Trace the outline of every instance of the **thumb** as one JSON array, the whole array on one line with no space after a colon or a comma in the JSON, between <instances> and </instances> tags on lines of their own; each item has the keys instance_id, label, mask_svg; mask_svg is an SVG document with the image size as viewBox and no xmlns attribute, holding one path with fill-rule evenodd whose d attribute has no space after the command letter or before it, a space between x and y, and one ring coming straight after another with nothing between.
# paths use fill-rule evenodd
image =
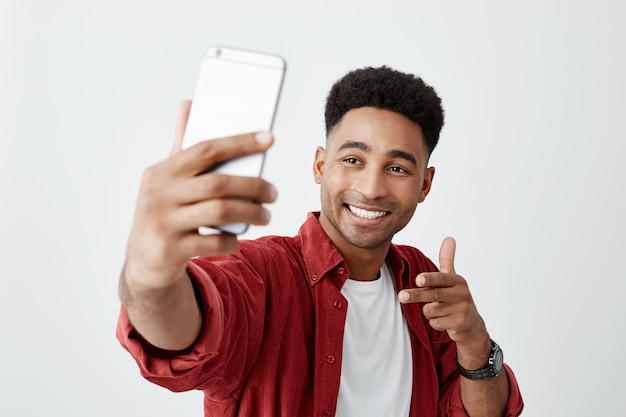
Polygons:
<instances>
[{"instance_id":1,"label":"thumb","mask_svg":"<svg viewBox=\"0 0 626 417\"><path fill-rule=\"evenodd\" d=\"M175 132L175 140L171 150L171 155L178 153L182 148L182 143L186 127L191 105L191 100L185 100L180 103L178 108L176 125Z\"/></svg>"},{"instance_id":2,"label":"thumb","mask_svg":"<svg viewBox=\"0 0 626 417\"><path fill-rule=\"evenodd\" d=\"M440 271L446 273L455 273L454 265L454 261L456 246L456 241L451 237L446 237L443 241L440 250L439 255Z\"/></svg>"}]
</instances>

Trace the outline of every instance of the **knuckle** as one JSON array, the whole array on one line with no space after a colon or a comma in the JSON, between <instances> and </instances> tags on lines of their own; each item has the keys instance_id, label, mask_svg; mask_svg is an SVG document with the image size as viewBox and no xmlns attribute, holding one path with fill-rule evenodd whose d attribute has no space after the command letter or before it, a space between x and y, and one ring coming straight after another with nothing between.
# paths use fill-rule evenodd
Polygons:
<instances>
[{"instance_id":1,"label":"knuckle","mask_svg":"<svg viewBox=\"0 0 626 417\"><path fill-rule=\"evenodd\" d=\"M466 315L462 315L458 318L456 328L459 329L463 329L467 328L469 323Z\"/></svg>"},{"instance_id":2,"label":"knuckle","mask_svg":"<svg viewBox=\"0 0 626 417\"><path fill-rule=\"evenodd\" d=\"M264 179L256 178L255 181L254 191L257 201L271 201L270 185Z\"/></svg>"},{"instance_id":3,"label":"knuckle","mask_svg":"<svg viewBox=\"0 0 626 417\"><path fill-rule=\"evenodd\" d=\"M441 321L438 319L430 319L429 322L430 326L434 329L439 331L443 331L444 329L442 325L441 326Z\"/></svg>"},{"instance_id":4,"label":"knuckle","mask_svg":"<svg viewBox=\"0 0 626 417\"><path fill-rule=\"evenodd\" d=\"M459 311L462 317L466 318L470 310L469 307L470 306L466 303L461 303L459 307Z\"/></svg>"},{"instance_id":5,"label":"knuckle","mask_svg":"<svg viewBox=\"0 0 626 417\"><path fill-rule=\"evenodd\" d=\"M478 315L478 313L475 306L472 302L467 302L464 304L464 308L463 312L465 317L469 318L474 317Z\"/></svg>"},{"instance_id":6,"label":"knuckle","mask_svg":"<svg viewBox=\"0 0 626 417\"><path fill-rule=\"evenodd\" d=\"M467 287L460 287L462 288L458 288L455 292L460 300L468 305L472 303L473 303L473 299L471 293Z\"/></svg>"},{"instance_id":7,"label":"knuckle","mask_svg":"<svg viewBox=\"0 0 626 417\"><path fill-rule=\"evenodd\" d=\"M141 189L141 198L145 201L147 208L153 208L155 202L159 199L160 191L158 188L154 187L149 184L145 184Z\"/></svg>"},{"instance_id":8,"label":"knuckle","mask_svg":"<svg viewBox=\"0 0 626 417\"><path fill-rule=\"evenodd\" d=\"M146 216L158 225L165 223L166 221L164 214L167 210L166 206L168 205L164 195L165 191L159 187L153 186L147 186L141 188L140 197L137 206L138 214L142 216Z\"/></svg>"},{"instance_id":9,"label":"knuckle","mask_svg":"<svg viewBox=\"0 0 626 417\"><path fill-rule=\"evenodd\" d=\"M458 276L458 281L457 285L459 285L465 288L469 291L469 285L467 281L461 276Z\"/></svg>"},{"instance_id":10,"label":"knuckle","mask_svg":"<svg viewBox=\"0 0 626 417\"><path fill-rule=\"evenodd\" d=\"M218 152L218 148L215 144L215 140L208 140L197 143L193 148L196 153L202 158L208 160L213 160L217 158L219 154Z\"/></svg>"},{"instance_id":11,"label":"knuckle","mask_svg":"<svg viewBox=\"0 0 626 417\"><path fill-rule=\"evenodd\" d=\"M244 154L249 153L255 150L254 145L253 136L249 134L241 134L228 137L209 140L204 141L197 144L197 151L201 157L210 161L217 162L221 160Z\"/></svg>"},{"instance_id":12,"label":"knuckle","mask_svg":"<svg viewBox=\"0 0 626 417\"><path fill-rule=\"evenodd\" d=\"M151 184L155 179L157 175L158 167L158 165L153 165L146 168L142 176L142 186Z\"/></svg>"},{"instance_id":13,"label":"knuckle","mask_svg":"<svg viewBox=\"0 0 626 417\"><path fill-rule=\"evenodd\" d=\"M214 200L211 209L211 215L214 220L216 224L223 224L229 221L229 216L232 212L227 201L223 200Z\"/></svg>"},{"instance_id":14,"label":"knuckle","mask_svg":"<svg viewBox=\"0 0 626 417\"><path fill-rule=\"evenodd\" d=\"M157 164L150 167L145 170L142 176L139 194L140 200L144 202L150 212L158 211L162 203L169 182L163 177L161 166Z\"/></svg>"},{"instance_id":15,"label":"knuckle","mask_svg":"<svg viewBox=\"0 0 626 417\"><path fill-rule=\"evenodd\" d=\"M201 176L202 179L199 184L200 188L200 193L208 197L216 195L220 195L226 183L226 179L223 175L217 174L209 174Z\"/></svg>"},{"instance_id":16,"label":"knuckle","mask_svg":"<svg viewBox=\"0 0 626 417\"><path fill-rule=\"evenodd\" d=\"M269 211L265 209L265 208L258 204L251 204L249 202L245 209L246 216L246 221L252 224L259 225L263 225L268 223L270 219L270 215Z\"/></svg>"},{"instance_id":17,"label":"knuckle","mask_svg":"<svg viewBox=\"0 0 626 417\"><path fill-rule=\"evenodd\" d=\"M434 306L431 304L425 304L422 309L424 316L428 319L432 319L430 318L434 317Z\"/></svg>"},{"instance_id":18,"label":"knuckle","mask_svg":"<svg viewBox=\"0 0 626 417\"><path fill-rule=\"evenodd\" d=\"M445 286L446 286L446 275L443 273L439 273L437 276L437 285L442 287Z\"/></svg>"}]
</instances>

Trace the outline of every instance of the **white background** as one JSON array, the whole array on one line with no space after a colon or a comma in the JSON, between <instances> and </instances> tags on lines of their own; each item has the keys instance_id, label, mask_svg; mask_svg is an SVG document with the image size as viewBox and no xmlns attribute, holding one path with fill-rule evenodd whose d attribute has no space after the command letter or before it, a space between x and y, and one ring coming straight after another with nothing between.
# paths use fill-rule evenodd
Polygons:
<instances>
[{"instance_id":1,"label":"white background","mask_svg":"<svg viewBox=\"0 0 626 417\"><path fill-rule=\"evenodd\" d=\"M440 240L448 234L458 238L456 269L468 279L480 312L520 381L528 416L579 416L622 415L625 362L623 351L625 277L623 267L626 204L624 200L624 116L626 89L626 6L617 1L509 1L321 0L305 3L285 0L201 2L183 1L0 1L0 359L0 414L4 416L202 416L201 393L173 394L143 380L130 356L119 346L114 336L118 307L117 284L141 174L146 167L166 157L170 149L177 103L192 96L202 55L211 43L279 53L289 65L275 126L276 146L268 153L265 177L277 185L281 198L271 207L275 219L267 228L252 228L247 235L294 234L308 211L318 209L319 192L310 175L314 149L324 141L323 104L330 85L351 68L384 64L420 75L442 95L447 118L439 146L430 161L438 168L432 194L396 241L416 245L436 260Z\"/></svg>"}]
</instances>

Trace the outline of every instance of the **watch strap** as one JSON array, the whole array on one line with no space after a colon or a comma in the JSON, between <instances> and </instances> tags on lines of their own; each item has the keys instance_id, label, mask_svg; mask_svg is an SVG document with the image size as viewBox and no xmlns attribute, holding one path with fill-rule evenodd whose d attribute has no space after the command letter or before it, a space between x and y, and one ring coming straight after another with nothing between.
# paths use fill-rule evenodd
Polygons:
<instances>
[{"instance_id":1,"label":"watch strap","mask_svg":"<svg viewBox=\"0 0 626 417\"><path fill-rule=\"evenodd\" d=\"M458 357L455 353L455 364L460 374L464 377L471 380L487 380L498 376L502 369L502 351L495 341L491 340L492 344L492 348L489 357L487 366L483 368L475 370L468 370L461 366L458 361Z\"/></svg>"}]
</instances>

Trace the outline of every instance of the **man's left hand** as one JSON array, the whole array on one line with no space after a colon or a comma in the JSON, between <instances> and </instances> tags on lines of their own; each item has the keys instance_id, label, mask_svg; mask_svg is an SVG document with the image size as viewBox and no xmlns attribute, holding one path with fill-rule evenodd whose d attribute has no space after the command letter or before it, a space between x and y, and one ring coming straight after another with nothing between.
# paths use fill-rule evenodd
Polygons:
<instances>
[{"instance_id":1,"label":"man's left hand","mask_svg":"<svg viewBox=\"0 0 626 417\"><path fill-rule=\"evenodd\" d=\"M402 290L399 294L399 300L403 303L426 303L423 308L423 313L429 321L430 326L437 330L447 331L451 339L458 344L473 344L483 342L488 337L484 323L477 310L465 279L456 273L454 267L454 260L456 245L454 238L448 237L442 243L439 255L440 271L419 274L416 278L417 288Z\"/></svg>"}]
</instances>

